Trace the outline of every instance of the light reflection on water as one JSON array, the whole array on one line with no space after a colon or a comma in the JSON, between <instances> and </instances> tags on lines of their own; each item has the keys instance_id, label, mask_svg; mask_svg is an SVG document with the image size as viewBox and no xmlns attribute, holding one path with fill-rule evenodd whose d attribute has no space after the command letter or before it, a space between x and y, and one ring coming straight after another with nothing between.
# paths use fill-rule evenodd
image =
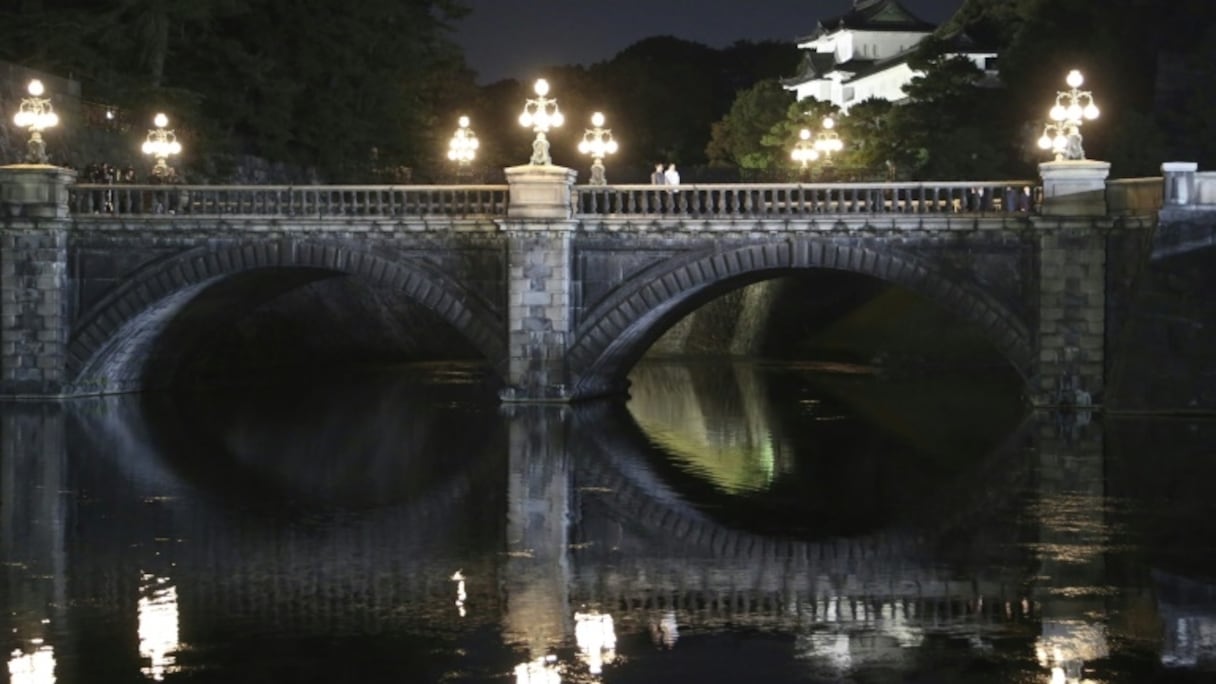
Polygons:
<instances>
[{"instance_id":1,"label":"light reflection on water","mask_svg":"<svg viewBox=\"0 0 1216 684\"><path fill-rule=\"evenodd\" d=\"M633 375L632 401L558 407L500 406L479 400L476 377L449 367L427 374L236 396L97 400L68 405L12 405L0 412L0 554L11 682L191 681L280 681L773 682L904 681L1085 682L1208 681L1216 672L1216 531L1212 530L1213 426L1145 421L1078 422L1023 415L1016 402L979 379L911 382L858 373L721 364L716 367L640 366Z\"/></svg>"}]
</instances>

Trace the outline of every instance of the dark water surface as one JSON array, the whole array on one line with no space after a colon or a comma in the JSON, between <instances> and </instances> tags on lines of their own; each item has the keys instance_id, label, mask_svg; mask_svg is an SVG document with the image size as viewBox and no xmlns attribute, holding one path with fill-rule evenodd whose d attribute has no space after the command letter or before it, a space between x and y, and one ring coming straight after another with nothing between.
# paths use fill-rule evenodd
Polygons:
<instances>
[{"instance_id":1,"label":"dark water surface","mask_svg":"<svg viewBox=\"0 0 1216 684\"><path fill-rule=\"evenodd\" d=\"M475 371L445 365L282 390L4 405L0 414L0 594L10 682L619 682L1216 682L1216 422L1025 414L1014 382L983 377L898 379L847 367L647 364L635 370L632 400L565 407L502 406L488 400Z\"/></svg>"}]
</instances>

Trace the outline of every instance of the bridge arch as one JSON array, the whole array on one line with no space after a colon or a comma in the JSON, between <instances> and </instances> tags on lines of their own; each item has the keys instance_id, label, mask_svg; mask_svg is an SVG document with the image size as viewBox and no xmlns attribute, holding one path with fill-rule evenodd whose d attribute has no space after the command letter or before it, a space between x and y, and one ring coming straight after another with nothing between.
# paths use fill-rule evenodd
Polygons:
<instances>
[{"instance_id":1,"label":"bridge arch","mask_svg":"<svg viewBox=\"0 0 1216 684\"><path fill-rule=\"evenodd\" d=\"M475 347L496 370L503 367L505 344L501 314L479 296L442 271L419 259L383 256L369 249L339 241L290 240L201 246L152 263L139 270L81 315L68 349L67 376L74 394L100 394L144 390L150 349L184 308L208 289L242 276L272 272L284 275L283 282L261 293L263 302L288 290L325 277L349 274L372 286L401 293L451 325Z\"/></svg>"},{"instance_id":2,"label":"bridge arch","mask_svg":"<svg viewBox=\"0 0 1216 684\"><path fill-rule=\"evenodd\" d=\"M1025 381L1030 378L1035 350L1027 324L978 286L950 278L917 257L889 247L845 244L825 238L741 246L723 250L703 251L656 265L642 277L632 278L600 304L587 312L577 331L568 356L576 397L615 393L624 387L626 374L663 332L686 314L733 285L756 282L785 273L809 269L839 270L873 277L918 294L979 327Z\"/></svg>"}]
</instances>

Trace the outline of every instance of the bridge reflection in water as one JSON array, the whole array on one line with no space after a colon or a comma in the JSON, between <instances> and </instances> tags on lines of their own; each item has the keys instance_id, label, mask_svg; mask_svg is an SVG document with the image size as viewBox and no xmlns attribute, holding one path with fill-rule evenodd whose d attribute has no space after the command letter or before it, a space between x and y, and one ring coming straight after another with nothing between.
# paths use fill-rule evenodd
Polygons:
<instances>
[{"instance_id":1,"label":"bridge reflection in water","mask_svg":"<svg viewBox=\"0 0 1216 684\"><path fill-rule=\"evenodd\" d=\"M636 368L632 403L501 407L469 399L476 374L446 365L396 381L354 381L275 394L100 399L69 404L13 404L3 408L0 504L5 614L11 682L172 680L177 675L231 682L261 672L345 680L582 681L611 675L622 680L831 681L890 673L984 672L990 681L1144 681L1167 668L1175 677L1211 675L1216 604L1202 574L1213 569L1210 545L1178 549L1164 566L1138 534L1174 520L1161 512L1143 530L1131 524L1160 491L1184 499L1189 515L1207 499L1165 474L1190 463L1163 454L1153 476L1125 466L1098 425L1019 415L985 387L970 394L954 384L941 394L870 376L720 364L713 372L670 366ZM1136 430L1125 429L1120 448L1134 449ZM1181 433L1206 444L1208 429ZM1197 540L1211 526L1194 520ZM916 390L921 407L904 402Z\"/></svg>"}]
</instances>

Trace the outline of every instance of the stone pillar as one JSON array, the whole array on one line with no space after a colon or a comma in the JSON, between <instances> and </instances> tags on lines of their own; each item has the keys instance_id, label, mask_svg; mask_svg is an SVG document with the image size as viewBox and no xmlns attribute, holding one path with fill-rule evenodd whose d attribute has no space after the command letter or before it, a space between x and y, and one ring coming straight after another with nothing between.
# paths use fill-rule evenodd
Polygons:
<instances>
[{"instance_id":1,"label":"stone pillar","mask_svg":"<svg viewBox=\"0 0 1216 684\"><path fill-rule=\"evenodd\" d=\"M508 402L567 401L572 398L566 363L566 355L573 330L572 299L572 238L575 227L572 208L572 188L576 174L573 170L550 165L530 165L506 169L510 195L508 218L499 225L508 235L508 320L509 362L506 387L500 394L501 399Z\"/></svg>"},{"instance_id":2,"label":"stone pillar","mask_svg":"<svg viewBox=\"0 0 1216 684\"><path fill-rule=\"evenodd\" d=\"M1039 406L1085 407L1100 402L1105 386L1106 242L1105 233L1091 220L1047 219L1035 218L1034 223L1038 236L1039 276L1039 318L1035 377L1032 381L1032 402Z\"/></svg>"},{"instance_id":3,"label":"stone pillar","mask_svg":"<svg viewBox=\"0 0 1216 684\"><path fill-rule=\"evenodd\" d=\"M1191 162L1167 162L1162 164L1162 169L1164 186L1163 191L1163 204L1167 207L1187 206L1196 202L1195 189L1196 174L1198 167L1197 163Z\"/></svg>"},{"instance_id":4,"label":"stone pillar","mask_svg":"<svg viewBox=\"0 0 1216 684\"><path fill-rule=\"evenodd\" d=\"M18 164L0 167L0 215L7 217L66 219L69 215L69 186L75 183L77 174L74 170L45 165Z\"/></svg>"},{"instance_id":5,"label":"stone pillar","mask_svg":"<svg viewBox=\"0 0 1216 684\"><path fill-rule=\"evenodd\" d=\"M1082 160L1040 163L1044 194L1041 215L1033 220L1039 237L1039 306L1038 351L1032 401L1041 406L1088 406L1098 401L1104 391L1105 365L1106 239L1096 220L1107 215L1105 188L1109 167L1107 162Z\"/></svg>"},{"instance_id":6,"label":"stone pillar","mask_svg":"<svg viewBox=\"0 0 1216 684\"><path fill-rule=\"evenodd\" d=\"M66 350L68 334L68 305L67 258L70 221L68 217L68 187L75 181L75 171L49 166L17 165L0 168L0 330L0 397L55 397L63 394L66 382Z\"/></svg>"},{"instance_id":7,"label":"stone pillar","mask_svg":"<svg viewBox=\"0 0 1216 684\"><path fill-rule=\"evenodd\" d=\"M1106 180L1109 173L1110 164L1106 162L1087 160L1045 162L1039 165L1043 188L1043 198L1039 213L1045 216L1107 216L1106 197Z\"/></svg>"}]
</instances>

